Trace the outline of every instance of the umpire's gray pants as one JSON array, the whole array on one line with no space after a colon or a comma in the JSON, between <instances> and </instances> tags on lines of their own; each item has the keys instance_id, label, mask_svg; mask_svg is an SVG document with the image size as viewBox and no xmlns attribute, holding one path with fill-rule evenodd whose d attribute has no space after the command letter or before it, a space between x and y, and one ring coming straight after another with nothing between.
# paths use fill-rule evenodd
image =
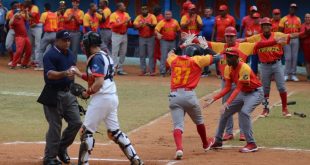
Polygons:
<instances>
[{"instance_id":1,"label":"umpire's gray pants","mask_svg":"<svg viewBox=\"0 0 310 165\"><path fill-rule=\"evenodd\" d=\"M39 56L37 60L38 62L38 67L43 67L43 61L44 53L46 52L47 48L49 45L53 45L56 39L56 32L45 32L40 44L40 47Z\"/></svg>"},{"instance_id":2,"label":"umpire's gray pants","mask_svg":"<svg viewBox=\"0 0 310 165\"><path fill-rule=\"evenodd\" d=\"M151 72L155 72L154 57L154 51L155 37L154 36L147 38L139 37L139 49L140 63L140 67L142 72L146 73L147 69L146 62L146 58L148 55L149 61L149 71Z\"/></svg>"},{"instance_id":3,"label":"umpire's gray pants","mask_svg":"<svg viewBox=\"0 0 310 165\"><path fill-rule=\"evenodd\" d=\"M111 39L112 37L112 31L109 29L100 29L100 34L102 42L101 46L99 47L103 50L109 51L108 52L108 54L111 55L112 47Z\"/></svg>"},{"instance_id":4,"label":"umpire's gray pants","mask_svg":"<svg viewBox=\"0 0 310 165\"><path fill-rule=\"evenodd\" d=\"M75 96L68 92L59 91L57 97L57 107L53 107L43 106L46 119L49 125L48 131L47 131L46 135L45 158L53 158L57 156L59 150L64 150L72 144L78 132L81 127L82 123L80 118L78 104ZM68 126L61 134L62 124L62 119L63 117L68 124Z\"/></svg>"},{"instance_id":5,"label":"umpire's gray pants","mask_svg":"<svg viewBox=\"0 0 310 165\"><path fill-rule=\"evenodd\" d=\"M71 43L70 48L75 56L75 61L73 62L77 62L77 57L80 46L80 42L81 32L79 31L70 31L71 37Z\"/></svg>"},{"instance_id":6,"label":"umpire's gray pants","mask_svg":"<svg viewBox=\"0 0 310 165\"><path fill-rule=\"evenodd\" d=\"M271 81L272 75L274 75L274 77L278 91L281 93L286 92L285 82L284 77L284 72L282 66L281 60L279 60L274 64L267 64L261 63L260 67L261 73L261 79L263 87L264 95L269 95L270 91Z\"/></svg>"},{"instance_id":7,"label":"umpire's gray pants","mask_svg":"<svg viewBox=\"0 0 310 165\"><path fill-rule=\"evenodd\" d=\"M228 118L232 116L234 113L239 112L239 124L244 133L246 140L248 143L253 142L255 142L253 135L251 119L251 114L254 109L262 102L263 98L263 90L261 87L256 90L258 91L248 92L240 92L237 97L233 100L229 106L229 108L225 110L225 112L221 115L218 128L216 135L216 141L222 142L222 138Z\"/></svg>"},{"instance_id":8,"label":"umpire's gray pants","mask_svg":"<svg viewBox=\"0 0 310 165\"><path fill-rule=\"evenodd\" d=\"M202 124L205 122L204 121L198 99L195 92L193 91L186 91L183 89L178 89L177 91L173 92L170 93L169 98L169 106L173 122L174 128L175 129L180 129L183 133L184 131L184 117L187 112L188 114L192 120L196 125Z\"/></svg>"},{"instance_id":9,"label":"umpire's gray pants","mask_svg":"<svg viewBox=\"0 0 310 165\"><path fill-rule=\"evenodd\" d=\"M123 70L122 66L125 60L125 56L126 56L128 40L127 33L125 34L120 34L113 32L112 33L112 58L115 64L116 67L117 65L117 71L123 71Z\"/></svg>"},{"instance_id":10,"label":"umpire's gray pants","mask_svg":"<svg viewBox=\"0 0 310 165\"><path fill-rule=\"evenodd\" d=\"M289 44L285 46L284 46L285 64L285 75L287 76L292 75L296 75L297 65L298 54L299 46L299 38L295 38L297 39L291 39Z\"/></svg>"},{"instance_id":11,"label":"umpire's gray pants","mask_svg":"<svg viewBox=\"0 0 310 165\"><path fill-rule=\"evenodd\" d=\"M15 31L12 29L10 29L7 34L5 44L6 49L8 50L12 50L12 46L14 42L15 36Z\"/></svg>"},{"instance_id":12,"label":"umpire's gray pants","mask_svg":"<svg viewBox=\"0 0 310 165\"><path fill-rule=\"evenodd\" d=\"M43 30L42 24L37 24L36 26L29 29L28 34L32 47L32 59L33 59L37 62L41 62L39 61L41 57L40 56L40 46Z\"/></svg>"},{"instance_id":13,"label":"umpire's gray pants","mask_svg":"<svg viewBox=\"0 0 310 165\"><path fill-rule=\"evenodd\" d=\"M176 42L175 40L171 41L168 41L161 39L160 42L161 57L160 64L160 72L161 74L165 74L166 72L166 65L167 55L169 51L176 47Z\"/></svg>"}]
</instances>

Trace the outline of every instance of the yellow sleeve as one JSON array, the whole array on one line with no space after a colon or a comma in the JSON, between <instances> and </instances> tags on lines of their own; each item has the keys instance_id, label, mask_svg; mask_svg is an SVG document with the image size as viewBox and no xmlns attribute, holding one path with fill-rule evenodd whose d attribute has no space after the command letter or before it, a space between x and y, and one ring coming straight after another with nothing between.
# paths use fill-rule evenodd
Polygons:
<instances>
[{"instance_id":1,"label":"yellow sleeve","mask_svg":"<svg viewBox=\"0 0 310 165\"><path fill-rule=\"evenodd\" d=\"M176 25L176 31L180 31L181 29L181 28L177 20L174 20L174 21Z\"/></svg>"},{"instance_id":2,"label":"yellow sleeve","mask_svg":"<svg viewBox=\"0 0 310 165\"><path fill-rule=\"evenodd\" d=\"M66 19L69 15L70 10L68 9L67 9L64 14L64 16Z\"/></svg>"},{"instance_id":3,"label":"yellow sleeve","mask_svg":"<svg viewBox=\"0 0 310 165\"><path fill-rule=\"evenodd\" d=\"M207 56L195 56L191 58L195 61L195 63L199 65L199 67L204 68L206 66L208 66L212 64L212 59L214 58L210 55L205 55Z\"/></svg>"},{"instance_id":4,"label":"yellow sleeve","mask_svg":"<svg viewBox=\"0 0 310 165\"><path fill-rule=\"evenodd\" d=\"M125 13L125 17L129 19L131 19L130 15L127 13Z\"/></svg>"},{"instance_id":5,"label":"yellow sleeve","mask_svg":"<svg viewBox=\"0 0 310 165\"><path fill-rule=\"evenodd\" d=\"M139 14L135 19L133 23L136 27L138 25L141 18Z\"/></svg>"},{"instance_id":6,"label":"yellow sleeve","mask_svg":"<svg viewBox=\"0 0 310 165\"><path fill-rule=\"evenodd\" d=\"M103 10L104 17L106 18L111 15L111 10L109 8L105 8L107 9Z\"/></svg>"},{"instance_id":7,"label":"yellow sleeve","mask_svg":"<svg viewBox=\"0 0 310 165\"><path fill-rule=\"evenodd\" d=\"M44 24L46 20L47 16L47 12L43 12L45 13L42 13L40 18L40 22Z\"/></svg>"},{"instance_id":8,"label":"yellow sleeve","mask_svg":"<svg viewBox=\"0 0 310 165\"><path fill-rule=\"evenodd\" d=\"M188 20L186 15L183 15L180 22L181 26L185 24L186 24L187 20Z\"/></svg>"},{"instance_id":9,"label":"yellow sleeve","mask_svg":"<svg viewBox=\"0 0 310 165\"><path fill-rule=\"evenodd\" d=\"M82 21L84 17L84 13L81 9L80 11L80 15L79 19Z\"/></svg>"},{"instance_id":10,"label":"yellow sleeve","mask_svg":"<svg viewBox=\"0 0 310 165\"><path fill-rule=\"evenodd\" d=\"M284 28L284 25L287 20L287 17L286 16L282 18L279 23L279 27Z\"/></svg>"},{"instance_id":11,"label":"yellow sleeve","mask_svg":"<svg viewBox=\"0 0 310 165\"><path fill-rule=\"evenodd\" d=\"M157 23L157 20L155 16L155 15L152 14L151 18L153 26L154 25L158 24Z\"/></svg>"},{"instance_id":12,"label":"yellow sleeve","mask_svg":"<svg viewBox=\"0 0 310 165\"><path fill-rule=\"evenodd\" d=\"M89 14L85 14L84 18L83 19L83 26L88 27L90 26L90 21L89 23L90 19Z\"/></svg>"},{"instance_id":13,"label":"yellow sleeve","mask_svg":"<svg viewBox=\"0 0 310 165\"><path fill-rule=\"evenodd\" d=\"M100 21L102 19L102 15L96 12L96 16Z\"/></svg>"},{"instance_id":14,"label":"yellow sleeve","mask_svg":"<svg viewBox=\"0 0 310 165\"><path fill-rule=\"evenodd\" d=\"M227 79L232 79L230 77L231 69L227 64L224 69L224 78Z\"/></svg>"},{"instance_id":15,"label":"yellow sleeve","mask_svg":"<svg viewBox=\"0 0 310 165\"><path fill-rule=\"evenodd\" d=\"M171 66L172 61L176 59L177 57L177 55L176 54L172 54L168 56L167 61L168 65Z\"/></svg>"},{"instance_id":16,"label":"yellow sleeve","mask_svg":"<svg viewBox=\"0 0 310 165\"><path fill-rule=\"evenodd\" d=\"M286 39L286 43L282 43L280 44L284 46L288 44L289 44L290 38L290 34L286 34L281 32L274 32L275 34L274 33L275 38L285 38Z\"/></svg>"},{"instance_id":17,"label":"yellow sleeve","mask_svg":"<svg viewBox=\"0 0 310 165\"><path fill-rule=\"evenodd\" d=\"M202 25L202 20L200 16L198 14L197 16L197 20L198 24Z\"/></svg>"},{"instance_id":18,"label":"yellow sleeve","mask_svg":"<svg viewBox=\"0 0 310 165\"><path fill-rule=\"evenodd\" d=\"M243 53L248 56L253 54L256 43L255 43L243 42L245 43L241 43L240 42L239 47L238 49Z\"/></svg>"},{"instance_id":19,"label":"yellow sleeve","mask_svg":"<svg viewBox=\"0 0 310 165\"><path fill-rule=\"evenodd\" d=\"M6 20L9 20L9 17L12 12L10 9L9 13L8 11L6 15Z\"/></svg>"},{"instance_id":20,"label":"yellow sleeve","mask_svg":"<svg viewBox=\"0 0 310 165\"><path fill-rule=\"evenodd\" d=\"M211 49L217 53L222 53L220 52L224 51L224 49L225 43L217 42L209 42L210 46L211 44Z\"/></svg>"},{"instance_id":21,"label":"yellow sleeve","mask_svg":"<svg viewBox=\"0 0 310 165\"><path fill-rule=\"evenodd\" d=\"M250 79L251 69L246 63L243 63L239 72L239 82L243 83L248 84L250 83Z\"/></svg>"},{"instance_id":22,"label":"yellow sleeve","mask_svg":"<svg viewBox=\"0 0 310 165\"><path fill-rule=\"evenodd\" d=\"M257 34L250 37L248 37L247 36L246 41L251 43L260 42L261 41L261 37L260 34Z\"/></svg>"},{"instance_id":23,"label":"yellow sleeve","mask_svg":"<svg viewBox=\"0 0 310 165\"><path fill-rule=\"evenodd\" d=\"M162 20L156 25L155 30L158 32L160 32L162 28L164 25L164 21Z\"/></svg>"},{"instance_id":24,"label":"yellow sleeve","mask_svg":"<svg viewBox=\"0 0 310 165\"><path fill-rule=\"evenodd\" d=\"M301 21L299 17L297 17L298 19L298 24L297 28L301 28Z\"/></svg>"},{"instance_id":25,"label":"yellow sleeve","mask_svg":"<svg viewBox=\"0 0 310 165\"><path fill-rule=\"evenodd\" d=\"M110 23L115 23L116 21L116 14L114 13L113 12L110 16Z\"/></svg>"}]
</instances>

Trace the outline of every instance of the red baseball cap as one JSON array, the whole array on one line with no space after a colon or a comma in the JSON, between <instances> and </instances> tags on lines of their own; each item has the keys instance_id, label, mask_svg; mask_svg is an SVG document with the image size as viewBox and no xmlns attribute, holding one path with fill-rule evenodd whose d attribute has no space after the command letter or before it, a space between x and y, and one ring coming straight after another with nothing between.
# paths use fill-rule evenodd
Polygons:
<instances>
[{"instance_id":1,"label":"red baseball cap","mask_svg":"<svg viewBox=\"0 0 310 165\"><path fill-rule=\"evenodd\" d=\"M219 10L222 11L227 10L228 9L227 5L220 5Z\"/></svg>"},{"instance_id":2,"label":"red baseball cap","mask_svg":"<svg viewBox=\"0 0 310 165\"><path fill-rule=\"evenodd\" d=\"M231 48L226 48L225 52L224 53L224 54L236 56L239 56L239 50L233 47L229 47Z\"/></svg>"},{"instance_id":3,"label":"red baseball cap","mask_svg":"<svg viewBox=\"0 0 310 165\"><path fill-rule=\"evenodd\" d=\"M190 1L183 3L183 7L182 5L183 9L189 9L189 7L192 3Z\"/></svg>"},{"instance_id":4,"label":"red baseball cap","mask_svg":"<svg viewBox=\"0 0 310 165\"><path fill-rule=\"evenodd\" d=\"M291 2L290 7L296 7L297 9L297 4L296 3L292 3Z\"/></svg>"},{"instance_id":5,"label":"red baseball cap","mask_svg":"<svg viewBox=\"0 0 310 165\"><path fill-rule=\"evenodd\" d=\"M273 9L273 12L271 13L276 14L280 14L281 13L280 9Z\"/></svg>"},{"instance_id":6,"label":"red baseball cap","mask_svg":"<svg viewBox=\"0 0 310 165\"><path fill-rule=\"evenodd\" d=\"M70 0L73 2L78 2L79 4L80 0Z\"/></svg>"},{"instance_id":7,"label":"red baseball cap","mask_svg":"<svg viewBox=\"0 0 310 165\"><path fill-rule=\"evenodd\" d=\"M190 4L188 7L188 9L195 9L197 7L193 4Z\"/></svg>"},{"instance_id":8,"label":"red baseball cap","mask_svg":"<svg viewBox=\"0 0 310 165\"><path fill-rule=\"evenodd\" d=\"M261 19L260 23L261 25L266 24L272 25L271 22L270 18L266 17L265 17Z\"/></svg>"},{"instance_id":9,"label":"red baseball cap","mask_svg":"<svg viewBox=\"0 0 310 165\"><path fill-rule=\"evenodd\" d=\"M258 11L257 7L255 6L251 6L249 10L252 11Z\"/></svg>"},{"instance_id":10,"label":"red baseball cap","mask_svg":"<svg viewBox=\"0 0 310 165\"><path fill-rule=\"evenodd\" d=\"M260 18L260 13L256 12L251 16L254 18Z\"/></svg>"},{"instance_id":11,"label":"red baseball cap","mask_svg":"<svg viewBox=\"0 0 310 165\"><path fill-rule=\"evenodd\" d=\"M237 34L237 32L235 28L236 27L230 26L226 28L225 31L224 35L227 36L236 36Z\"/></svg>"}]
</instances>

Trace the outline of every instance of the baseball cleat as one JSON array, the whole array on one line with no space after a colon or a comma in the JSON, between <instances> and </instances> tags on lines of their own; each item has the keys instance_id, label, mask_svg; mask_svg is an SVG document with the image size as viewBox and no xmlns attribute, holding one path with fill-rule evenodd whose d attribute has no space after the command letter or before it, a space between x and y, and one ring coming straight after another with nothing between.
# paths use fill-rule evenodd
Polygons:
<instances>
[{"instance_id":1,"label":"baseball cleat","mask_svg":"<svg viewBox=\"0 0 310 165\"><path fill-rule=\"evenodd\" d=\"M254 143L247 143L247 145L240 149L239 152L244 153L254 152L258 151L258 148L256 144Z\"/></svg>"},{"instance_id":2,"label":"baseball cleat","mask_svg":"<svg viewBox=\"0 0 310 165\"><path fill-rule=\"evenodd\" d=\"M222 142L219 142L215 140L213 144L211 145L210 149L222 149L222 145L223 146ZM214 137L214 139L215 139L215 138Z\"/></svg>"},{"instance_id":3,"label":"baseball cleat","mask_svg":"<svg viewBox=\"0 0 310 165\"><path fill-rule=\"evenodd\" d=\"M225 133L223 137L223 141L226 141L234 139L234 138L233 134L231 134Z\"/></svg>"},{"instance_id":4,"label":"baseball cleat","mask_svg":"<svg viewBox=\"0 0 310 165\"><path fill-rule=\"evenodd\" d=\"M239 141L246 141L245 135L244 134L240 134L239 139Z\"/></svg>"},{"instance_id":5,"label":"baseball cleat","mask_svg":"<svg viewBox=\"0 0 310 165\"><path fill-rule=\"evenodd\" d=\"M290 80L289 77L290 76L284 76L284 80L286 81Z\"/></svg>"},{"instance_id":6,"label":"baseball cleat","mask_svg":"<svg viewBox=\"0 0 310 165\"><path fill-rule=\"evenodd\" d=\"M206 152L211 149L211 147L215 142L215 138L210 138L206 141L208 141L208 144L206 148L204 148L205 152Z\"/></svg>"},{"instance_id":7,"label":"baseball cleat","mask_svg":"<svg viewBox=\"0 0 310 165\"><path fill-rule=\"evenodd\" d=\"M299 81L298 77L296 75L292 75L291 78L292 81L297 82Z\"/></svg>"},{"instance_id":8,"label":"baseball cleat","mask_svg":"<svg viewBox=\"0 0 310 165\"><path fill-rule=\"evenodd\" d=\"M268 108L264 108L263 112L259 115L260 118L264 118L269 116L269 109Z\"/></svg>"},{"instance_id":9,"label":"baseball cleat","mask_svg":"<svg viewBox=\"0 0 310 165\"><path fill-rule=\"evenodd\" d=\"M177 150L176 152L175 159L177 160L181 160L183 157L183 151L181 150Z\"/></svg>"},{"instance_id":10,"label":"baseball cleat","mask_svg":"<svg viewBox=\"0 0 310 165\"><path fill-rule=\"evenodd\" d=\"M287 108L283 109L282 110L282 115L285 117L291 117L292 116L289 112Z\"/></svg>"}]
</instances>

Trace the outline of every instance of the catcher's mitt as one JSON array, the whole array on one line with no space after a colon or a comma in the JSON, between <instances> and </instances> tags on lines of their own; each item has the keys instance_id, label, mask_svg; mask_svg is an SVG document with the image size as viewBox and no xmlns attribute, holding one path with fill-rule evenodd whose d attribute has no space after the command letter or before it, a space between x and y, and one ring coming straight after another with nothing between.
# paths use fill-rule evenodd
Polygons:
<instances>
[{"instance_id":1,"label":"catcher's mitt","mask_svg":"<svg viewBox=\"0 0 310 165\"><path fill-rule=\"evenodd\" d=\"M84 98L86 97L83 97L82 93L87 90L81 85L77 83L72 83L70 86L70 91L72 95L73 93L73 95L78 97L82 99L87 99L90 97Z\"/></svg>"}]
</instances>

